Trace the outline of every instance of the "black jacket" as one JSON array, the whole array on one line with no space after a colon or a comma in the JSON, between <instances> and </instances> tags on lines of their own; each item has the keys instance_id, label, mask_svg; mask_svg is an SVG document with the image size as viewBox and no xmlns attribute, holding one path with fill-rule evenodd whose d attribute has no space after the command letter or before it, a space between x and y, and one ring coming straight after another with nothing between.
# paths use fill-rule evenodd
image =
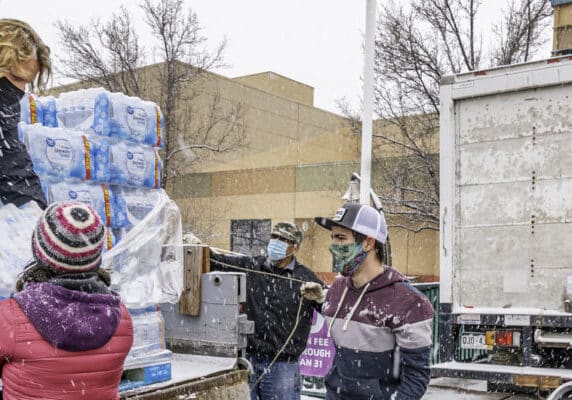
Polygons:
<instances>
[{"instance_id":1,"label":"black jacket","mask_svg":"<svg viewBox=\"0 0 572 400\"><path fill-rule=\"evenodd\" d=\"M24 93L5 78L0 78L0 200L4 203L14 203L17 207L32 200L36 201L41 208L45 209L46 203L39 179L33 170L31 159L23 143L19 141L17 125L20 120L20 106L19 102Z\"/></svg>"},{"instance_id":2,"label":"black jacket","mask_svg":"<svg viewBox=\"0 0 572 400\"><path fill-rule=\"evenodd\" d=\"M247 353L272 360L284 344L294 327L301 297L300 290L301 283L258 273L254 271L263 271L290 277L304 281L318 282L323 285L319 278L309 269L296 261L293 271L282 269L272 266L265 256L254 257L231 255L223 255L211 253L211 269L235 272L245 272L226 267L216 261L252 270L252 272L246 272L247 299L245 310L249 320L253 320L255 324L255 333L248 337ZM319 310L319 304L304 299L297 328L292 338L278 358L279 361L297 361L306 346L312 323L313 309Z\"/></svg>"}]
</instances>

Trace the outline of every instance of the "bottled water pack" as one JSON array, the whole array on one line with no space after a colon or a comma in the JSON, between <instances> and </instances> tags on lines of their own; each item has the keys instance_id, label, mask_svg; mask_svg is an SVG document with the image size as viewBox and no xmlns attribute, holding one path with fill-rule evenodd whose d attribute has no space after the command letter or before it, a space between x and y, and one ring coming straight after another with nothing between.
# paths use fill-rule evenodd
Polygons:
<instances>
[{"instance_id":1,"label":"bottled water pack","mask_svg":"<svg viewBox=\"0 0 572 400\"><path fill-rule=\"evenodd\" d=\"M25 143L33 163L34 171L41 177L43 190L49 203L60 201L82 201L91 204L98 213L107 227L105 251L109 251L116 244L159 203L159 191L147 188L159 189L162 170L162 164L157 148L162 146L164 130L162 114L156 104L119 93L111 93L102 88L93 88L63 93L58 98L50 97L25 96L21 101L22 117L18 128L21 141Z\"/></svg>"},{"instance_id":2,"label":"bottled water pack","mask_svg":"<svg viewBox=\"0 0 572 400\"><path fill-rule=\"evenodd\" d=\"M164 350L166 348L164 327L165 325L162 314L157 306L150 306L143 309L130 309L129 312L132 318L134 335L134 341L131 349L127 358L139 358L149 354Z\"/></svg>"},{"instance_id":3,"label":"bottled water pack","mask_svg":"<svg viewBox=\"0 0 572 400\"><path fill-rule=\"evenodd\" d=\"M42 180L42 186L47 199L49 203L61 201L79 201L89 204L93 207L107 227L116 228L120 228L126 226L128 222L126 211L123 202L117 202L115 193L108 187L104 184L92 184L85 182L64 181L60 182L51 182Z\"/></svg>"},{"instance_id":4,"label":"bottled water pack","mask_svg":"<svg viewBox=\"0 0 572 400\"><path fill-rule=\"evenodd\" d=\"M21 121L18 126L20 138L25 143L33 163L34 171L39 175L49 175L63 178L70 177L87 180L91 179L98 173L95 163L97 152L97 143L80 132L56 128L45 127L40 124L27 125ZM100 176L107 173L99 171ZM100 166L105 167L105 163Z\"/></svg>"},{"instance_id":5,"label":"bottled water pack","mask_svg":"<svg viewBox=\"0 0 572 400\"><path fill-rule=\"evenodd\" d=\"M157 150L151 147L138 145L134 145L124 142L119 142L109 146L109 181L113 184L119 185L136 186L154 188L159 188L162 171L162 163Z\"/></svg>"},{"instance_id":6,"label":"bottled water pack","mask_svg":"<svg viewBox=\"0 0 572 400\"><path fill-rule=\"evenodd\" d=\"M121 93L111 93L102 88L91 88L61 94L57 100L57 118L60 126L84 130L91 129L95 134L131 141L156 147L162 147L163 141L164 121L159 108L155 103L128 96Z\"/></svg>"},{"instance_id":7,"label":"bottled water pack","mask_svg":"<svg viewBox=\"0 0 572 400\"><path fill-rule=\"evenodd\" d=\"M132 226L136 225L147 216L160 201L160 191L144 188L124 187L114 186L113 190L115 194L118 207L125 210L128 223L127 226ZM118 236L123 236L126 232L120 232Z\"/></svg>"}]
</instances>

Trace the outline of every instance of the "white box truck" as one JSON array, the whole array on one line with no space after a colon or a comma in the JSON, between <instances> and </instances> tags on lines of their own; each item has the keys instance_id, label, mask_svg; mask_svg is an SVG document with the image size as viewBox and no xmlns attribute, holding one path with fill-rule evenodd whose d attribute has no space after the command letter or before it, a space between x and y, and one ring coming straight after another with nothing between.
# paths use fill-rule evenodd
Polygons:
<instances>
[{"instance_id":1,"label":"white box truck","mask_svg":"<svg viewBox=\"0 0 572 400\"><path fill-rule=\"evenodd\" d=\"M444 77L441 87L440 145L441 207L439 346L439 362L432 367L433 376L461 377L487 380L492 387L515 386L549 390L572 378L572 56Z\"/></svg>"}]
</instances>

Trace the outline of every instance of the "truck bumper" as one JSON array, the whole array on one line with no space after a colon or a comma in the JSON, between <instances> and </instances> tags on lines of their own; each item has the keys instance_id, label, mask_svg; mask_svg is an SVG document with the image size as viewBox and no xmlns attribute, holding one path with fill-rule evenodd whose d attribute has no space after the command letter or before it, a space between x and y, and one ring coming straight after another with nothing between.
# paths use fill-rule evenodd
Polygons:
<instances>
[{"instance_id":1,"label":"truck bumper","mask_svg":"<svg viewBox=\"0 0 572 400\"><path fill-rule=\"evenodd\" d=\"M497 382L510 384L515 386L537 388L544 390L551 390L556 388L565 382L572 381L572 370L562 369L509 366L481 363L461 363L455 361L436 364L431 367L432 377L450 377L485 380L491 382Z\"/></svg>"}]
</instances>

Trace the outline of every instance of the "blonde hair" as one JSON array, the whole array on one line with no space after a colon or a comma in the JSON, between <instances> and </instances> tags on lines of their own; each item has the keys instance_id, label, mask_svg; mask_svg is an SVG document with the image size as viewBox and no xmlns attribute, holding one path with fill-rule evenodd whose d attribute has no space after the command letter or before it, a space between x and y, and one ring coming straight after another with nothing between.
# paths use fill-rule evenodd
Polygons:
<instances>
[{"instance_id":1,"label":"blonde hair","mask_svg":"<svg viewBox=\"0 0 572 400\"><path fill-rule=\"evenodd\" d=\"M12 67L26 62L36 56L39 66L39 72L36 79L37 87L41 93L46 89L47 84L52 72L52 68L50 58L50 49L45 44L34 30L26 23L22 21L13 19L0 19L0 78L6 76L6 72ZM29 83L33 91L35 86L33 81Z\"/></svg>"}]
</instances>

